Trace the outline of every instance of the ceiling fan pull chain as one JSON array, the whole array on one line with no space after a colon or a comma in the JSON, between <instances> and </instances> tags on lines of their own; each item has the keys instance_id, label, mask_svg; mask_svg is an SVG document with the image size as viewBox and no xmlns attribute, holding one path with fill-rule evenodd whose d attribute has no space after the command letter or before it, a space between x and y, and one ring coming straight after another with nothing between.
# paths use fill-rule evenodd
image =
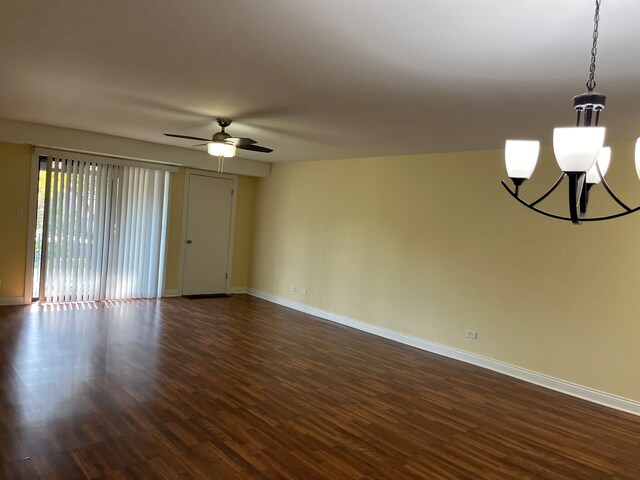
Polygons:
<instances>
[{"instance_id":1,"label":"ceiling fan pull chain","mask_svg":"<svg viewBox=\"0 0 640 480\"><path fill-rule=\"evenodd\" d=\"M597 48L598 32L599 20L599 12L600 8L601 0L595 0L596 8L594 16L593 45L592 43L591 56L590 71L588 80L586 86L589 92L593 92L595 90L596 84L594 77L595 77L596 62Z\"/></svg>"}]
</instances>

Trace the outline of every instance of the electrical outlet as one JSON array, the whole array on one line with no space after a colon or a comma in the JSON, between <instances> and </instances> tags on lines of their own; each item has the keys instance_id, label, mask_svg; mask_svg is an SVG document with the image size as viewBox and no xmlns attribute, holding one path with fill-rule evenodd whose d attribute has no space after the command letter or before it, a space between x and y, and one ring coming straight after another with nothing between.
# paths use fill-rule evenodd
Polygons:
<instances>
[{"instance_id":1,"label":"electrical outlet","mask_svg":"<svg viewBox=\"0 0 640 480\"><path fill-rule=\"evenodd\" d=\"M305 295L307 295L307 288L300 288L300 294Z\"/></svg>"},{"instance_id":2,"label":"electrical outlet","mask_svg":"<svg viewBox=\"0 0 640 480\"><path fill-rule=\"evenodd\" d=\"M466 330L465 334L466 338L477 340L478 334L476 331L470 330Z\"/></svg>"},{"instance_id":3,"label":"electrical outlet","mask_svg":"<svg viewBox=\"0 0 640 480\"><path fill-rule=\"evenodd\" d=\"M296 287L295 285L291 285L289 289L292 293L296 292Z\"/></svg>"}]
</instances>

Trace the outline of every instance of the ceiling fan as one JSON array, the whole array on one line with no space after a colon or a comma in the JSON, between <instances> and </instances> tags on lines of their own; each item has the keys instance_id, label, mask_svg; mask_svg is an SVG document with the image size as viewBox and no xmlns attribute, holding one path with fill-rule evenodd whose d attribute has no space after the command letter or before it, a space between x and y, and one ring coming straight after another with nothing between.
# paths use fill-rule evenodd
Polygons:
<instances>
[{"instance_id":1,"label":"ceiling fan","mask_svg":"<svg viewBox=\"0 0 640 480\"><path fill-rule=\"evenodd\" d=\"M193 146L202 146L207 145L208 153L211 155L221 157L232 157L236 154L236 149L240 149L265 153L271 153L273 149L257 145L257 141L250 138L237 137L233 137L224 130L233 122L228 118L217 118L217 124L221 127L221 131L213 134L212 139L184 135L164 133L164 135L170 137L180 138L203 141L207 143L198 144Z\"/></svg>"}]
</instances>

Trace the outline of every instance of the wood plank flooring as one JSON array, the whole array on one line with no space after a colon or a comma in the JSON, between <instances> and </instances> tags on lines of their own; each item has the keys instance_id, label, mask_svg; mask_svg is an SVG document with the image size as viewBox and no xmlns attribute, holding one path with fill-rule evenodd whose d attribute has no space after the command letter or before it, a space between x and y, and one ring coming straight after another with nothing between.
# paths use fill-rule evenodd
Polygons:
<instances>
[{"instance_id":1,"label":"wood plank flooring","mask_svg":"<svg viewBox=\"0 0 640 480\"><path fill-rule=\"evenodd\" d=\"M155 479L640 479L640 418L585 402L485 370L327 322L241 294L230 298L139 300L91 305L0 307L0 478L15 479Z\"/></svg>"}]
</instances>

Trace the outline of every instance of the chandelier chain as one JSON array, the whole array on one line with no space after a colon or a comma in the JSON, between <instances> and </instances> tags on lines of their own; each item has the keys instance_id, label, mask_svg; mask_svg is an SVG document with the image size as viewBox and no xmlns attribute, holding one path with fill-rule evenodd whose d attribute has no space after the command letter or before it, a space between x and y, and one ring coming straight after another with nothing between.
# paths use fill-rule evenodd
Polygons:
<instances>
[{"instance_id":1,"label":"chandelier chain","mask_svg":"<svg viewBox=\"0 0 640 480\"><path fill-rule=\"evenodd\" d=\"M589 77L586 86L589 92L594 92L596 85L595 78L596 60L597 50L598 30L600 15L599 15L601 0L595 0L596 8L594 16L594 20L593 41L591 52L591 61L589 71Z\"/></svg>"}]
</instances>

